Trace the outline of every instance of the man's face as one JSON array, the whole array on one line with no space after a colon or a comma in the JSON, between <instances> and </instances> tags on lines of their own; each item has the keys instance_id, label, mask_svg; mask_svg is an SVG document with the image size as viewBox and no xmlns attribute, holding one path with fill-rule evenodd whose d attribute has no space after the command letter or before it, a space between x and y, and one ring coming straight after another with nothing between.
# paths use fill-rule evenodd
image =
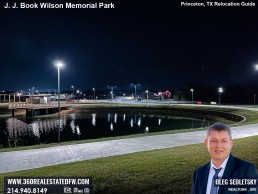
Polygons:
<instances>
[{"instance_id":1,"label":"man's face","mask_svg":"<svg viewBox=\"0 0 258 194\"><path fill-rule=\"evenodd\" d=\"M233 141L230 138L230 136L228 132L226 131L221 131L211 130L209 135L208 136L205 140L205 144L210 154L213 163L216 163L221 164L227 158L230 153L231 149L233 145Z\"/></svg>"}]
</instances>

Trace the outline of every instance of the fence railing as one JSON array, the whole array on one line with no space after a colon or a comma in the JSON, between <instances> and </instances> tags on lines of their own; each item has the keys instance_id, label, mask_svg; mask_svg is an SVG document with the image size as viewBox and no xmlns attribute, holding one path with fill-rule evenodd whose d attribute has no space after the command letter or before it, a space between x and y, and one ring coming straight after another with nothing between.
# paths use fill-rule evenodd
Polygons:
<instances>
[{"instance_id":1,"label":"fence railing","mask_svg":"<svg viewBox=\"0 0 258 194\"><path fill-rule=\"evenodd\" d=\"M58 103L48 103L40 104L24 103L9 103L9 109L20 108L51 108L58 107ZM60 102L60 106L62 107L67 105L66 104L65 102Z\"/></svg>"}]
</instances>

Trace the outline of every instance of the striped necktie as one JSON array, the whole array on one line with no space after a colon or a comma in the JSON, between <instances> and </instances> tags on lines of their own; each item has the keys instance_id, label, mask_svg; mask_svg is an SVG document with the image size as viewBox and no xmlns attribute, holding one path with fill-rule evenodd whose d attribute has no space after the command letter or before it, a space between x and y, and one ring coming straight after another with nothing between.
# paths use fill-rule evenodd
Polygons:
<instances>
[{"instance_id":1,"label":"striped necktie","mask_svg":"<svg viewBox=\"0 0 258 194\"><path fill-rule=\"evenodd\" d=\"M218 175L220 171L222 168L216 169L217 168L213 168L215 171L215 173L213 177L211 187L210 194L217 194L218 190L218 186L215 185L215 180L218 179Z\"/></svg>"}]
</instances>

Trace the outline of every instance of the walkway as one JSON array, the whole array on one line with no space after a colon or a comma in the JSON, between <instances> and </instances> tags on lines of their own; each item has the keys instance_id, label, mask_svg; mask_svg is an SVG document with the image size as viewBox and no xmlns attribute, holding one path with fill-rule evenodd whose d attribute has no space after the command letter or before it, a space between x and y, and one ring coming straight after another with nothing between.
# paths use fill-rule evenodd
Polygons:
<instances>
[{"instance_id":1,"label":"walkway","mask_svg":"<svg viewBox=\"0 0 258 194\"><path fill-rule=\"evenodd\" d=\"M201 143L204 142L205 135L205 131L198 131L195 132L172 134L150 136L135 138L123 139L99 142L81 144L61 146L47 148L17 151L0 153L0 173L12 172L17 171L37 168L41 167L86 160L125 154L158 149L169 148L179 146ZM235 139L258 135L258 124L236 127L232 127L233 138Z\"/></svg>"}]
</instances>

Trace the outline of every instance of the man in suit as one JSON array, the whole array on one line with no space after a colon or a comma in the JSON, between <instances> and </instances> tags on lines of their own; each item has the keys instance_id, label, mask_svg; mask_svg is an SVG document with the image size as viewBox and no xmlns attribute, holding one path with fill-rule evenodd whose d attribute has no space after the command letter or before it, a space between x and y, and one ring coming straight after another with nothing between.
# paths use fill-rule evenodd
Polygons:
<instances>
[{"instance_id":1,"label":"man in suit","mask_svg":"<svg viewBox=\"0 0 258 194\"><path fill-rule=\"evenodd\" d=\"M243 186L235 187L236 188L247 188L245 192L229 189L234 187L227 186L214 186L214 180L221 177L226 179L246 179L251 178L257 180L258 176L257 169L255 165L246 161L237 158L230 154L231 149L233 145L232 134L231 129L226 125L222 123L215 123L208 128L207 133L205 140L205 144L211 157L211 162L203 166L195 171L193 176L192 189L191 193L194 194L234 194L243 193L258 194L258 188L254 186L253 188L257 188L252 191L248 191L248 186Z\"/></svg>"}]
</instances>

